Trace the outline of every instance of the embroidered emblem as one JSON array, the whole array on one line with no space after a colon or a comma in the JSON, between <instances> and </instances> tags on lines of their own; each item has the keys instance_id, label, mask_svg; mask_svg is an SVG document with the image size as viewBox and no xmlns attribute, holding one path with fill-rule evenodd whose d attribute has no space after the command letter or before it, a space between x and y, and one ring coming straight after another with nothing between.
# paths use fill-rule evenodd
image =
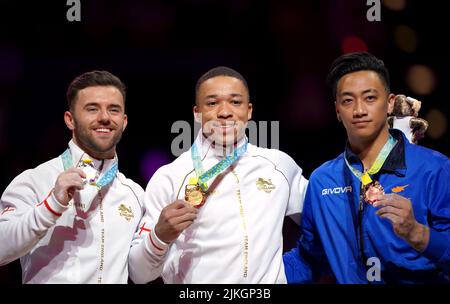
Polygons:
<instances>
[{"instance_id":1,"label":"embroidered emblem","mask_svg":"<svg viewBox=\"0 0 450 304\"><path fill-rule=\"evenodd\" d=\"M393 193L397 193L402 192L405 188L409 186L410 185L407 185L403 186L397 186L391 189L391 190Z\"/></svg>"},{"instance_id":2,"label":"embroidered emblem","mask_svg":"<svg viewBox=\"0 0 450 304\"><path fill-rule=\"evenodd\" d=\"M120 216L124 217L127 221L130 221L133 217L134 219L134 215L132 211L131 206L127 208L124 204L121 204L118 208Z\"/></svg>"},{"instance_id":3,"label":"embroidered emblem","mask_svg":"<svg viewBox=\"0 0 450 304\"><path fill-rule=\"evenodd\" d=\"M266 180L262 178L258 178L256 181L256 185L258 190L261 190L267 193L269 193L276 188L273 184L271 180L271 179Z\"/></svg>"}]
</instances>

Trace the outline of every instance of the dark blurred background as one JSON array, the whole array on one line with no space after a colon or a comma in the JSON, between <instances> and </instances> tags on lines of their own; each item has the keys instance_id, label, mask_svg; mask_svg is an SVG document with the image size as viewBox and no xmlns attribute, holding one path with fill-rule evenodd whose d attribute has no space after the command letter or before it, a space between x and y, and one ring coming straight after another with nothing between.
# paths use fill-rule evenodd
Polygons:
<instances>
[{"instance_id":1,"label":"dark blurred background","mask_svg":"<svg viewBox=\"0 0 450 304\"><path fill-rule=\"evenodd\" d=\"M129 125L118 148L121 171L144 187L156 168L174 159L170 149L172 141L177 135L171 133L171 125L178 120L192 121L195 84L199 76L212 67L226 65L240 71L249 83L255 121L280 121L280 149L292 156L303 169L306 177L323 162L337 156L344 149L345 131L335 119L333 100L324 82L328 69L333 59L346 52L368 50L384 61L391 73L392 91L414 97L422 101L421 117L430 121L429 131L419 144L439 151L448 156L450 152L450 138L448 130L449 108L449 78L450 64L447 27L448 13L441 1L381 0L381 21L369 22L365 14L373 5L367 6L366 0L338 1L296 0L263 1L241 0L130 1L81 0L81 22L68 22L66 12L70 8L65 1L3 1L0 6L0 194L17 174L59 155L66 147L71 135L63 122L63 114L66 109L65 93L68 85L75 76L92 69L106 69L120 77L128 87L126 111L129 117ZM0 282L21 283L20 265L16 262L0 268ZM289 219L284 226L286 250L293 246L298 235L297 227Z\"/></svg>"}]
</instances>

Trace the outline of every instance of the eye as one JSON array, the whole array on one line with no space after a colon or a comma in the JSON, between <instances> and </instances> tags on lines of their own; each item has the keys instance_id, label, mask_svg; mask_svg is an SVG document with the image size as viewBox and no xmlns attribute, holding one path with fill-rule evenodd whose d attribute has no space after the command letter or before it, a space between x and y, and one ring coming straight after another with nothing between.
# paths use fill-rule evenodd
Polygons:
<instances>
[{"instance_id":1,"label":"eye","mask_svg":"<svg viewBox=\"0 0 450 304\"><path fill-rule=\"evenodd\" d=\"M111 112L115 114L116 114L120 113L120 109L118 108L114 108L110 109Z\"/></svg>"},{"instance_id":2,"label":"eye","mask_svg":"<svg viewBox=\"0 0 450 304\"><path fill-rule=\"evenodd\" d=\"M207 101L206 104L208 106L215 106L216 105L216 101Z\"/></svg>"},{"instance_id":3,"label":"eye","mask_svg":"<svg viewBox=\"0 0 450 304\"><path fill-rule=\"evenodd\" d=\"M94 112L98 109L97 108L93 106L90 106L86 108L88 112Z\"/></svg>"},{"instance_id":4,"label":"eye","mask_svg":"<svg viewBox=\"0 0 450 304\"><path fill-rule=\"evenodd\" d=\"M352 99L348 98L341 100L341 102L343 105L350 104L352 101Z\"/></svg>"},{"instance_id":5,"label":"eye","mask_svg":"<svg viewBox=\"0 0 450 304\"><path fill-rule=\"evenodd\" d=\"M376 100L376 96L370 95L369 97L368 95L366 99L369 101L375 101Z\"/></svg>"},{"instance_id":6,"label":"eye","mask_svg":"<svg viewBox=\"0 0 450 304\"><path fill-rule=\"evenodd\" d=\"M238 105L242 104L242 101L240 100L233 100L230 102L234 105Z\"/></svg>"}]
</instances>

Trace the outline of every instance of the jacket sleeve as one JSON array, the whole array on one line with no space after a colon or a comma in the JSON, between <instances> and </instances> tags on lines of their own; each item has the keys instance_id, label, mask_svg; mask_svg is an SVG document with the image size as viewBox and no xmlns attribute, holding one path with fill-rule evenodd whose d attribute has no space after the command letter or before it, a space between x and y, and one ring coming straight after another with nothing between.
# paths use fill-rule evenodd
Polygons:
<instances>
[{"instance_id":1,"label":"jacket sleeve","mask_svg":"<svg viewBox=\"0 0 450 304\"><path fill-rule=\"evenodd\" d=\"M279 160L277 165L278 169L282 171L289 185L289 199L286 212L286 216L298 216L296 217L292 217L297 224L299 224L297 218L299 219L303 208L306 191L308 185L308 181L302 174L302 170L292 158L288 155L280 151Z\"/></svg>"},{"instance_id":2,"label":"jacket sleeve","mask_svg":"<svg viewBox=\"0 0 450 304\"><path fill-rule=\"evenodd\" d=\"M450 159L446 161L436 176L432 177L430 186L429 187L429 220L430 236L429 243L423 254L426 257L435 263L446 271L450 271Z\"/></svg>"},{"instance_id":3,"label":"jacket sleeve","mask_svg":"<svg viewBox=\"0 0 450 304\"><path fill-rule=\"evenodd\" d=\"M154 228L159 218L160 213L165 206L171 203L173 194L172 185L168 176L162 173L163 167L156 171L147 186L143 199L145 211L132 242L129 257L129 272L131 280L137 284L144 284L154 280L160 276L162 271L163 265L169 245L160 240L155 233Z\"/></svg>"},{"instance_id":4,"label":"jacket sleeve","mask_svg":"<svg viewBox=\"0 0 450 304\"><path fill-rule=\"evenodd\" d=\"M283 256L286 277L289 284L311 283L317 281L321 275L325 273L327 262L325 256L315 225L313 214L313 204L319 204L311 190L312 185L310 181L306 194L302 216L301 227L301 235L298 242L297 247L286 253Z\"/></svg>"},{"instance_id":5,"label":"jacket sleeve","mask_svg":"<svg viewBox=\"0 0 450 304\"><path fill-rule=\"evenodd\" d=\"M0 265L4 265L25 255L29 252L56 222L67 207L60 205L51 193L51 189L45 189L44 185L40 185L40 179L34 175L35 170L27 170L14 179L4 192L0 200Z\"/></svg>"}]
</instances>

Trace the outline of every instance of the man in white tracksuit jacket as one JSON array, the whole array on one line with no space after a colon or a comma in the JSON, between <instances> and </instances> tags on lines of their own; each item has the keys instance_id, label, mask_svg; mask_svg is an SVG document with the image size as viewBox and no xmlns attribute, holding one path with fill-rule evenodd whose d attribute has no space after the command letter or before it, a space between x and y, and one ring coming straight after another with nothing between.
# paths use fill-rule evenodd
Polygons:
<instances>
[{"instance_id":1,"label":"man in white tracksuit jacket","mask_svg":"<svg viewBox=\"0 0 450 304\"><path fill-rule=\"evenodd\" d=\"M38 166L37 168L25 171L15 178L3 193L0 203L0 265L6 264L20 257L23 274L22 279L23 283L128 283L128 253L133 236L144 213L142 202L144 192L142 188L118 171L118 160L115 149L127 124L127 117L124 113L125 107L125 89L123 84L118 78L106 71L92 71L84 74L76 78L69 87L68 92L69 109L64 116L66 124L72 132L72 139L69 143L68 148L62 155Z\"/></svg>"},{"instance_id":2,"label":"man in white tracksuit jacket","mask_svg":"<svg viewBox=\"0 0 450 304\"><path fill-rule=\"evenodd\" d=\"M225 67L220 67L211 70L201 77L197 84L197 96L194 111L197 120L202 122L202 129L190 150L184 153L173 162L160 168L148 183L144 199L147 212L139 225L142 232L151 231L147 234L137 234L131 248L129 262L131 279L137 283L146 283L161 275L165 283L286 283L282 258L283 243L282 238L283 217L301 213L307 182L302 175L302 171L288 155L278 150L262 148L249 144L244 132L247 122L251 117L252 109L245 80L238 72ZM197 192L192 201L184 195L192 188ZM200 197L200 186L203 190L204 200ZM209 180L204 181L203 176L209 176ZM157 223L155 229L151 223Z\"/></svg>"}]
</instances>

